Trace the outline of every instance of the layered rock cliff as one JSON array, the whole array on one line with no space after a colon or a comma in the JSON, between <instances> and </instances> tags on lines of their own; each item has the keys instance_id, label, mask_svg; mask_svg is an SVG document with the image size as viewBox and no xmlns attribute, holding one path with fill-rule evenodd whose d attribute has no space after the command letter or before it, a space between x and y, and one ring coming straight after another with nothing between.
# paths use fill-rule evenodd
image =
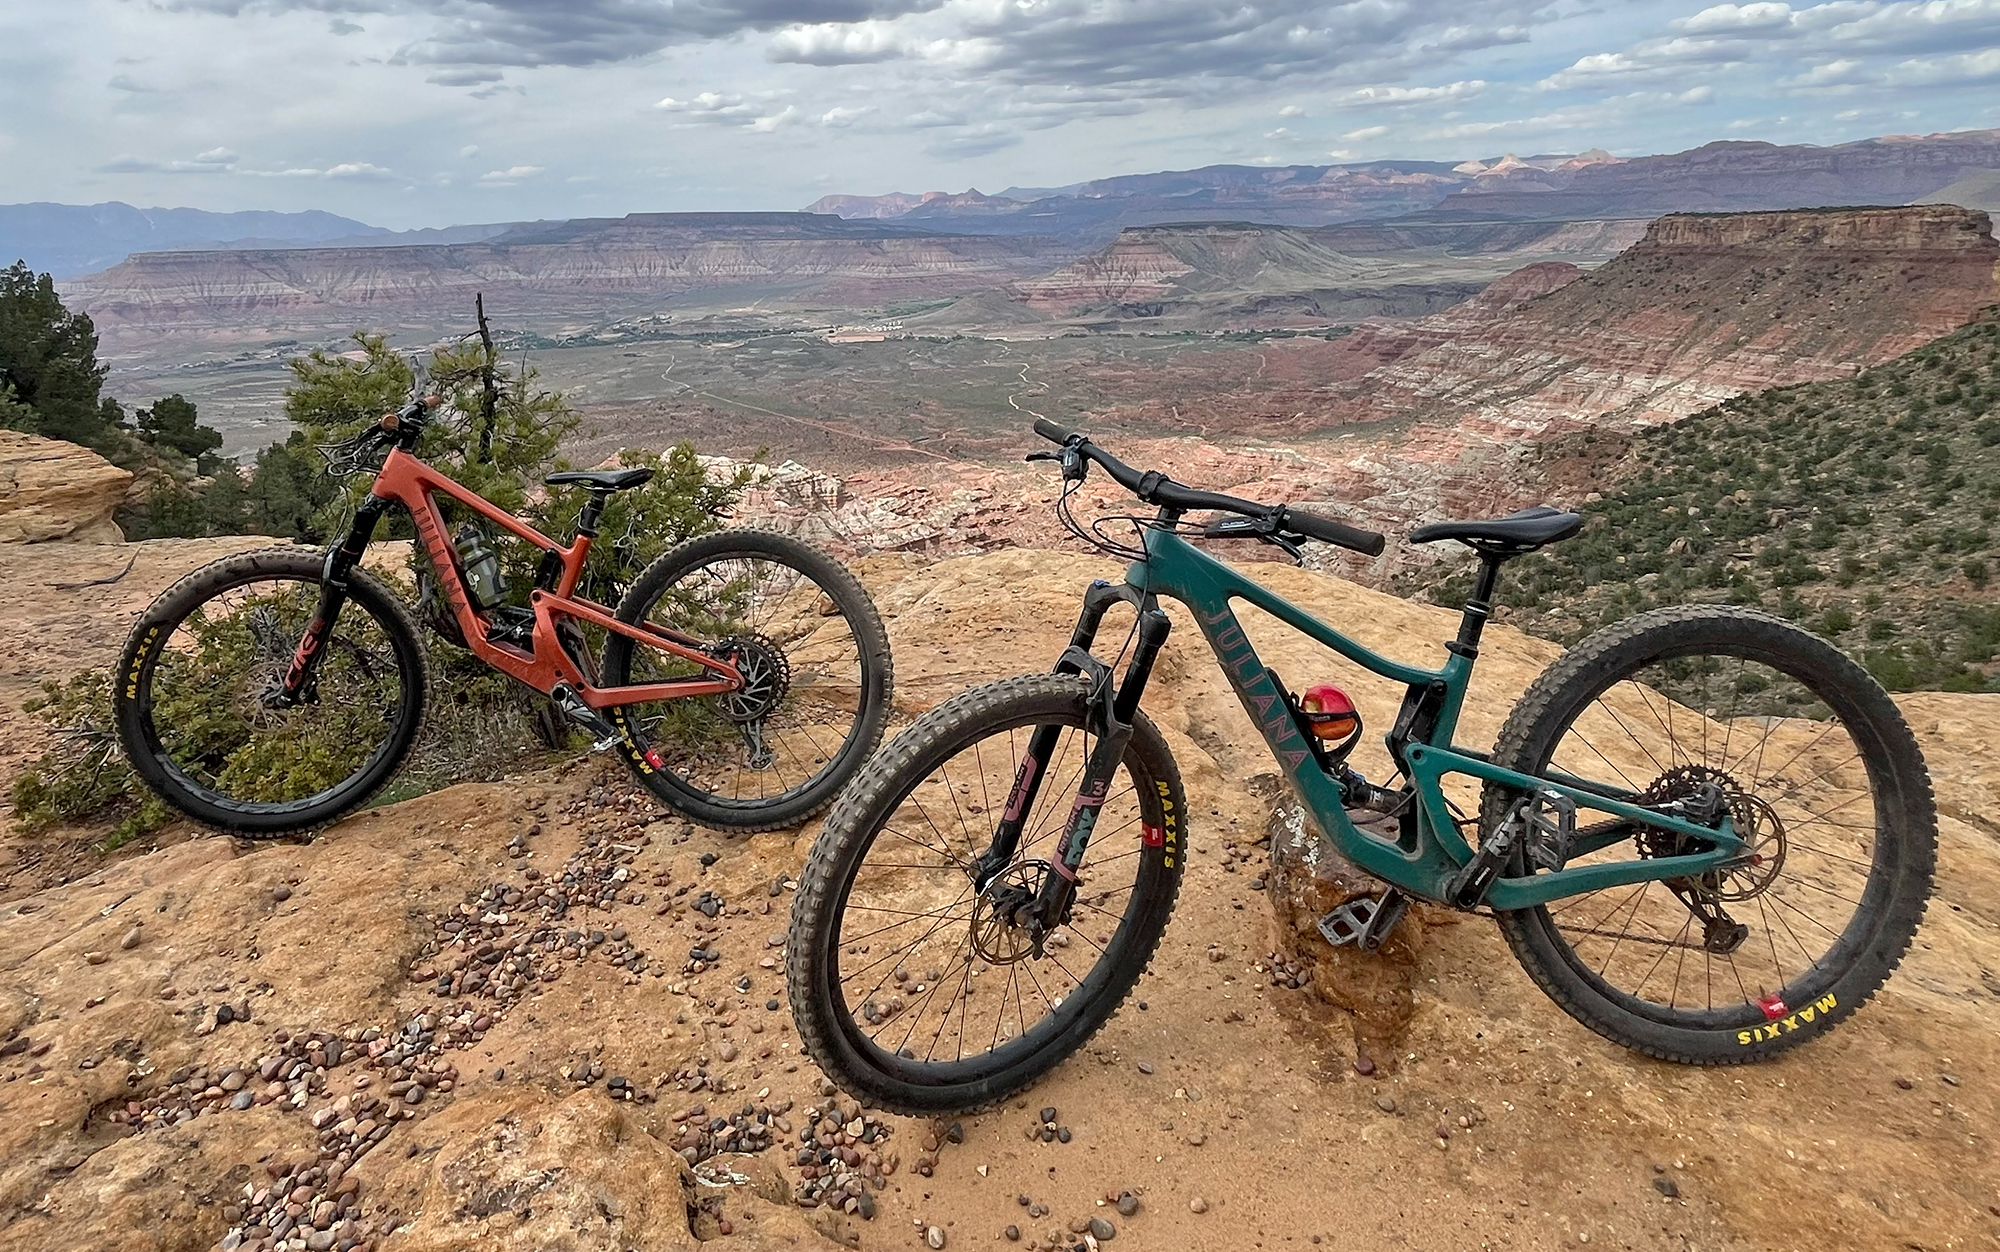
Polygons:
<instances>
[{"instance_id":1,"label":"layered rock cliff","mask_svg":"<svg viewBox=\"0 0 2000 1252\"><path fill-rule=\"evenodd\" d=\"M1539 265L1509 281L1498 294L1406 327L1376 328L1328 346L1324 361L1336 385L1304 426L1386 418L1436 417L1520 430L1566 421L1613 419L1638 423L1672 420L1744 391L1847 374L1905 352L1962 324L2000 297L2000 251L1987 214L1950 205L1726 215L1675 215L1657 220L1638 243L1594 272ZM1523 302L1507 294L1538 289L1543 293Z\"/></svg>"},{"instance_id":2,"label":"layered rock cliff","mask_svg":"<svg viewBox=\"0 0 2000 1252\"><path fill-rule=\"evenodd\" d=\"M1359 230L1351 236L1364 252L1353 256L1339 249L1347 228L1320 230L1241 222L1194 223L1125 228L1106 248L1047 273L980 294L919 320L919 325L979 328L1042 321L1102 328L1107 323L1136 322L1186 329L1319 325L1368 319L1420 317L1455 307L1525 257L1560 251L1592 262L1610 256L1618 231L1584 230L1567 239L1560 227L1504 230L1456 253L1441 244L1452 232Z\"/></svg>"},{"instance_id":3,"label":"layered rock cliff","mask_svg":"<svg viewBox=\"0 0 2000 1252\"><path fill-rule=\"evenodd\" d=\"M739 293L743 299L789 300L826 307L869 307L891 301L948 296L1043 271L1071 253L1037 239L952 235L809 214L637 214L618 220L584 220L525 228L486 242L433 246L142 253L111 269L67 284L65 294L104 327L350 326L357 318L441 314L462 317L475 292L502 293L512 325L532 325L567 316L596 320L697 293Z\"/></svg>"},{"instance_id":4,"label":"layered rock cliff","mask_svg":"<svg viewBox=\"0 0 2000 1252\"><path fill-rule=\"evenodd\" d=\"M78 543L122 543L124 536L111 516L133 482L133 475L79 445L0 429L0 543L35 543L62 540Z\"/></svg>"}]
</instances>

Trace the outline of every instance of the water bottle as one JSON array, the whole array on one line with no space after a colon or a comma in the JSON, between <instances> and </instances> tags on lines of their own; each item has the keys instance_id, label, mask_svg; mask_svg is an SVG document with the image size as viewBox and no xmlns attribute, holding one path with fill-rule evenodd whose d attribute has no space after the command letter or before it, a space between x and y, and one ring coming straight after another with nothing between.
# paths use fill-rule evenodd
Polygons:
<instances>
[{"instance_id":1,"label":"water bottle","mask_svg":"<svg viewBox=\"0 0 2000 1252\"><path fill-rule=\"evenodd\" d=\"M455 537L455 546L469 598L476 608L490 610L505 602L507 589L497 554L493 550L483 529L470 522L460 527Z\"/></svg>"}]
</instances>

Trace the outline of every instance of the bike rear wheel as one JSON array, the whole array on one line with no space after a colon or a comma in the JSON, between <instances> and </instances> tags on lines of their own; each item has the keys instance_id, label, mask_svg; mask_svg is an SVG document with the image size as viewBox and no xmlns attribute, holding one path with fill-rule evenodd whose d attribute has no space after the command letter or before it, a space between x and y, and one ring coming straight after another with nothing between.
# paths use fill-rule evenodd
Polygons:
<instances>
[{"instance_id":1,"label":"bike rear wheel","mask_svg":"<svg viewBox=\"0 0 2000 1252\"><path fill-rule=\"evenodd\" d=\"M1766 613L1724 607L1690 606L1648 612L1600 631L1567 653L1526 692L1497 739L1495 762L1531 776L1555 770L1642 805L1694 805L1732 818L1755 861L1695 878L1612 887L1497 916L1504 935L1531 978L1578 1020L1627 1047L1679 1063L1726 1064L1762 1059L1822 1033L1874 995L1907 950L1926 905L1935 866L1936 822L1930 782L1916 741L1892 701L1864 670L1825 641ZM1570 859L1570 866L1688 852L1662 832L1626 826L1619 841ZM1481 824L1489 837L1518 794L1489 783ZM1607 840L1622 829L1580 813L1579 835L1597 828ZM1516 874L1530 863L1517 851Z\"/></svg>"},{"instance_id":2,"label":"bike rear wheel","mask_svg":"<svg viewBox=\"0 0 2000 1252\"><path fill-rule=\"evenodd\" d=\"M994 902L1010 889L1034 892L1070 815L1092 746L1085 679L1053 674L1009 679L961 694L927 714L872 761L843 795L814 845L793 906L787 953L788 986L802 1045L832 1081L863 1102L913 1116L980 1109L1034 1083L1079 1048L1113 1015L1152 958L1173 906L1184 867L1186 805L1177 769L1159 731L1141 712L1078 871L1079 888L1071 916L1036 954L1022 929L1002 921ZM990 844L1032 737L1044 726L1061 728L1014 857L984 893L976 890L969 866Z\"/></svg>"},{"instance_id":3,"label":"bike rear wheel","mask_svg":"<svg viewBox=\"0 0 2000 1252\"><path fill-rule=\"evenodd\" d=\"M286 708L265 698L283 679L320 599L323 554L306 549L286 548L240 554L196 571L164 592L134 624L115 675L113 717L125 755L141 779L173 807L209 825L254 837L296 832L323 825L365 802L394 774L422 727L426 687L425 662L415 629L401 603L376 577L357 567L349 576L349 594L337 624L323 644L310 698Z\"/></svg>"},{"instance_id":4,"label":"bike rear wheel","mask_svg":"<svg viewBox=\"0 0 2000 1252\"><path fill-rule=\"evenodd\" d=\"M769 531L732 529L696 538L665 553L643 572L616 610L620 621L651 623L734 655L748 686L732 695L624 705L608 712L624 736L623 755L636 777L667 805L708 826L761 831L796 826L825 808L881 740L889 709L892 667L886 632L867 592L837 560L801 541ZM603 667L607 686L696 678L705 672L694 662L615 634L606 641Z\"/></svg>"}]
</instances>

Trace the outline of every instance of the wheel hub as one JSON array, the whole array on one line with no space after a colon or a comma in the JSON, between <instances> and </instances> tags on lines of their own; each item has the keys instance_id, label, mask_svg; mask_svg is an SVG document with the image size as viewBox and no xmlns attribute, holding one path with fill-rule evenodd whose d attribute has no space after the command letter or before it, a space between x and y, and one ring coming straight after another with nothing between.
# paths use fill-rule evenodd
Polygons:
<instances>
[{"instance_id":1,"label":"wheel hub","mask_svg":"<svg viewBox=\"0 0 2000 1252\"><path fill-rule=\"evenodd\" d=\"M783 649L763 634L747 633L728 637L716 644L713 652L734 664L745 685L739 690L716 697L717 706L726 718L739 724L759 723L774 710L788 692L791 677Z\"/></svg>"},{"instance_id":2,"label":"wheel hub","mask_svg":"<svg viewBox=\"0 0 2000 1252\"><path fill-rule=\"evenodd\" d=\"M1038 937L1031 923L1031 906L1039 894L1047 869L1046 863L1015 864L990 881L978 897L971 920L971 944L980 958L993 965L1013 964L1035 954L1038 948Z\"/></svg>"}]
</instances>

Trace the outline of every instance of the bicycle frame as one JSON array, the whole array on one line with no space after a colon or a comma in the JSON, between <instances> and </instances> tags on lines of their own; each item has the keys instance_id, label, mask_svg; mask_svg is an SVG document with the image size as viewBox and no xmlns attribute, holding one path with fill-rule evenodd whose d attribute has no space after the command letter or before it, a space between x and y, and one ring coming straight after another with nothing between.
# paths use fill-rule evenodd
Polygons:
<instances>
[{"instance_id":1,"label":"bicycle frame","mask_svg":"<svg viewBox=\"0 0 2000 1252\"><path fill-rule=\"evenodd\" d=\"M1443 903L1451 899L1448 888L1473 855L1443 795L1442 778L1456 774L1527 790L1555 791L1583 809L1698 839L1713 847L1699 853L1589 865L1495 879L1483 902L1498 910L1518 909L1617 885L1701 875L1741 854L1745 846L1726 817L1719 828L1698 825L1630 803L1565 774L1534 778L1493 764L1484 754L1456 746L1452 739L1474 666L1477 631L1464 632L1442 668L1432 670L1385 658L1187 542L1165 526L1144 533L1145 559L1131 563L1123 585L1095 585L1058 671L1092 673L1106 697L1111 675L1088 651L1105 609L1120 599L1141 612L1140 643L1103 718L1107 740L1126 732L1167 625L1156 598L1176 599L1191 611L1225 675L1298 794L1337 849L1358 866L1412 896ZM1417 800L1415 820L1395 842L1364 833L1347 816L1343 789L1324 771L1307 743L1271 672L1256 655L1231 606L1246 601L1363 668L1409 688L1390 745L1410 779ZM1091 822L1073 819L1053 862L1074 872ZM1119 758L1110 756L1099 773L1094 759L1086 776L1107 782ZM1040 780L1024 777L1016 785L1037 788Z\"/></svg>"},{"instance_id":2,"label":"bicycle frame","mask_svg":"<svg viewBox=\"0 0 2000 1252\"><path fill-rule=\"evenodd\" d=\"M328 551L321 608L302 641L285 686L294 693L309 680L318 646L338 614L349 571L364 552L379 518L391 504L401 504L409 513L468 649L494 668L545 694L565 683L593 710L666 699L724 694L741 689L743 680L733 665L704 651L700 641L649 623L626 624L610 608L575 594L596 531L590 511L567 548L467 489L400 447L391 448L345 539ZM560 573L553 589L536 588L529 599L534 618L529 650L489 638L489 621L468 595L437 495L445 495L526 543L560 557ZM610 687L595 686L558 638L557 625L564 620L582 622L633 639L701 666L706 675L664 682Z\"/></svg>"}]
</instances>

